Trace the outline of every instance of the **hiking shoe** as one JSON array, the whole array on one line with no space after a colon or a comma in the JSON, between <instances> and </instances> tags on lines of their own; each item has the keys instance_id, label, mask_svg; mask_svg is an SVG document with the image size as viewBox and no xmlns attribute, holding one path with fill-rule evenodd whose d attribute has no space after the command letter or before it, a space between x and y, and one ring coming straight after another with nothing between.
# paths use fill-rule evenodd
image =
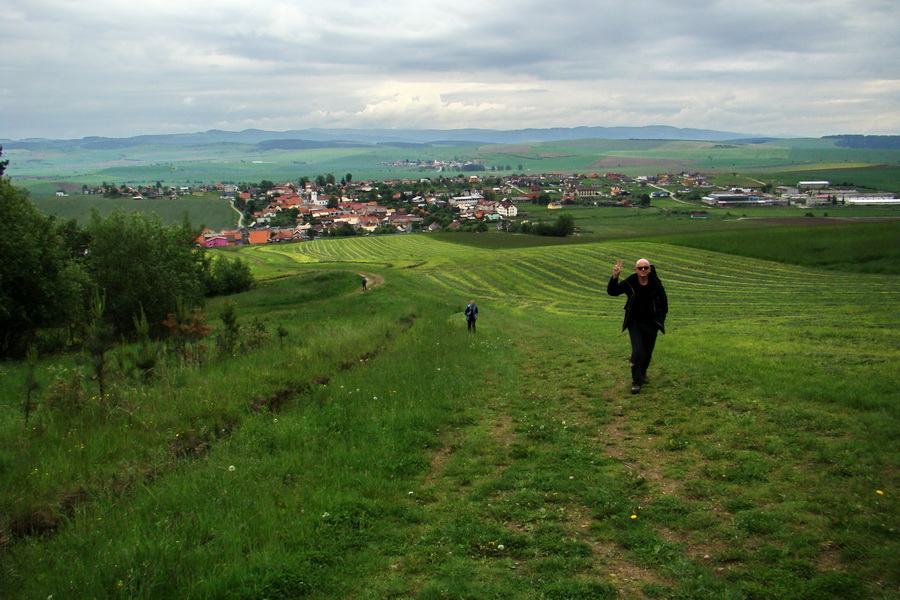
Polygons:
<instances>
[{"instance_id":1,"label":"hiking shoe","mask_svg":"<svg viewBox=\"0 0 900 600\"><path fill-rule=\"evenodd\" d=\"M641 390L641 385L639 384L634 384L631 389L631 393L634 394L638 394Z\"/></svg>"}]
</instances>

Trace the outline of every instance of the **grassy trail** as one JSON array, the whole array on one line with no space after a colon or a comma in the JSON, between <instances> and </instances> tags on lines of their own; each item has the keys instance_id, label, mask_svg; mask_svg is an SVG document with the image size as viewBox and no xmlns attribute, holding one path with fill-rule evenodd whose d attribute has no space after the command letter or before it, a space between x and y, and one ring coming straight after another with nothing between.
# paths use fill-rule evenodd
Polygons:
<instances>
[{"instance_id":1,"label":"grassy trail","mask_svg":"<svg viewBox=\"0 0 900 600\"><path fill-rule=\"evenodd\" d=\"M661 337L653 382L638 397L628 394L627 339L602 324L574 325L569 319L497 314L484 320L476 337L489 336L490 344L505 347L496 358L508 362L502 369L491 363L469 425L445 435L415 496L427 512L420 525L407 533L407 544L368 597L551 598L746 598L865 598L879 587L888 599L897 576L890 553L863 551L869 527L864 516L851 517L862 498L887 520L893 502L880 505L873 489L852 489L874 472L842 475L849 488L812 491L822 485L821 462L842 451L843 441L818 432L824 423L838 420L849 438L866 437L866 416L849 409L792 408L778 418L780 399L739 400L735 388L709 377L713 389L692 380L692 357L665 349L669 341ZM799 410L811 435L803 437L804 449L790 450L794 435L781 418L795 420ZM862 551L868 564L849 557ZM886 529L879 534L887 541L895 536ZM836 528L827 521L850 518Z\"/></svg>"}]
</instances>

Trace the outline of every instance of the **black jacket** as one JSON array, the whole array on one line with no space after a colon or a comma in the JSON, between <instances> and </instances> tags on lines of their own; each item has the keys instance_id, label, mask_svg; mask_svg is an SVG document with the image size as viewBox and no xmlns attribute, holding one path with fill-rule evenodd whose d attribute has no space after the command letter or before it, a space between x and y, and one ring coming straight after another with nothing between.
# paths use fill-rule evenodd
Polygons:
<instances>
[{"instance_id":1,"label":"black jacket","mask_svg":"<svg viewBox=\"0 0 900 600\"><path fill-rule=\"evenodd\" d=\"M651 269L649 274L650 284L653 288L651 298L654 316L654 322L660 332L665 333L665 319L668 311L667 296L663 285L656 272L655 267L651 265ZM628 298L624 307L625 313L623 324L623 331L628 327L631 317L635 289L639 286L638 275L635 273L623 280L610 277L607 288L608 295L617 296L625 293Z\"/></svg>"}]
</instances>

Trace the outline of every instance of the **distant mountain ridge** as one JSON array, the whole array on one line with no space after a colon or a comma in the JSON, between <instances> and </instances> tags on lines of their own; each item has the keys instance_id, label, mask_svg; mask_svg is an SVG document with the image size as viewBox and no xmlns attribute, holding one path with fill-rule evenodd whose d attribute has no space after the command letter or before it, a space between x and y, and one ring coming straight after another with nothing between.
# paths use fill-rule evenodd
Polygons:
<instances>
[{"instance_id":1,"label":"distant mountain ridge","mask_svg":"<svg viewBox=\"0 0 900 600\"><path fill-rule=\"evenodd\" d=\"M99 137L94 136L67 140L42 139L0 140L0 145L7 149L75 148L101 150L115 149L146 145L171 145L184 146L222 143L261 144L282 140L304 142L316 147L339 146L362 144L450 144L454 145L473 144L503 144L558 141L580 139L637 139L715 141L731 141L751 139L777 139L756 135L701 129L680 128L668 126L644 126L640 127L590 127L502 130L479 129L425 130L399 129L310 129L283 131L270 131L251 129L238 132L215 130L185 134L142 135L123 138Z\"/></svg>"}]
</instances>

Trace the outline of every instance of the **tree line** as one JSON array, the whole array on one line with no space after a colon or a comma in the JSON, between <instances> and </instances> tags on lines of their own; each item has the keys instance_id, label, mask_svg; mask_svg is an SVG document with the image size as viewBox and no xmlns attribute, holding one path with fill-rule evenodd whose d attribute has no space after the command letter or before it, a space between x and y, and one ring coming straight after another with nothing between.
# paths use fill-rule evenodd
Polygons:
<instances>
[{"instance_id":1,"label":"tree line","mask_svg":"<svg viewBox=\"0 0 900 600\"><path fill-rule=\"evenodd\" d=\"M0 279L0 358L23 357L30 346L39 345L43 349L82 345L91 338L91 329L101 325L113 337L134 337L142 327L152 336L166 333L166 320L181 310L202 307L206 297L246 290L254 283L248 265L239 259L213 258L196 242L202 230L186 221L178 227L165 226L159 218L120 210L103 217L95 210L87 226L79 226L75 220L63 222L42 213L28 198L27 190L16 188L4 174L9 160L0 162Z\"/></svg>"}]
</instances>

